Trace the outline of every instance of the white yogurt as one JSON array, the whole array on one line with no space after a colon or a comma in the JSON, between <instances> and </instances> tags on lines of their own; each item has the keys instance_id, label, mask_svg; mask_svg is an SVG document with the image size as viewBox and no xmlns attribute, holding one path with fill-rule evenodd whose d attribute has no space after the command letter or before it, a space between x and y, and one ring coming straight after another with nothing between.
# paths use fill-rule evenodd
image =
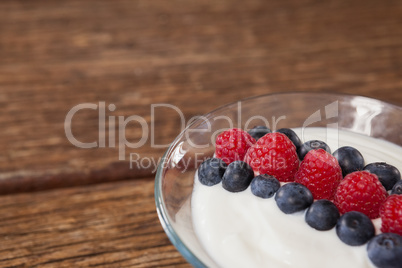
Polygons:
<instances>
[{"instance_id":1,"label":"white yogurt","mask_svg":"<svg viewBox=\"0 0 402 268\"><path fill-rule=\"evenodd\" d=\"M288 215L280 211L275 202L274 198L266 199L258 198L251 193L250 187L243 192L235 193L224 190L221 183L211 187L205 186L200 183L196 174L194 189L191 202L194 227L196 233L205 249L220 267L236 268L253 267L264 267L283 268L287 267L310 268L334 267L353 268L359 268L374 267L367 256L366 245L354 247L344 244L337 236L334 228L328 231L318 231L310 227L304 220L304 212ZM338 147L350 145L356 148L363 154L366 164L373 162L386 162L395 166L402 171L402 148L394 144L353 133L333 129L315 128L309 128L302 135L300 128L294 131L305 141L315 139L323 140L330 146L333 153ZM375 224L379 233L380 220L376 218Z\"/></svg>"}]
</instances>

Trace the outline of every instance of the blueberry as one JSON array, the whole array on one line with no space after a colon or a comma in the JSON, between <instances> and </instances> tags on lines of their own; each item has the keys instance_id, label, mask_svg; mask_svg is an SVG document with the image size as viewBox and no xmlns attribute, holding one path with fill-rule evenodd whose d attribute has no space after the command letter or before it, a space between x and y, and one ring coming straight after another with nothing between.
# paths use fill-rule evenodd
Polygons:
<instances>
[{"instance_id":1,"label":"blueberry","mask_svg":"<svg viewBox=\"0 0 402 268\"><path fill-rule=\"evenodd\" d=\"M391 165L384 162L374 162L376 163L371 163L365 166L364 169L378 176L378 177L380 181L387 191L392 189L395 184L401 179L401 175L399 171L396 167Z\"/></svg>"},{"instance_id":2,"label":"blueberry","mask_svg":"<svg viewBox=\"0 0 402 268\"><path fill-rule=\"evenodd\" d=\"M314 200L312 194L308 188L301 184L296 182L292 182L286 184L279 188L275 196L275 200L279 209L283 212L287 214L295 213L296 212L301 211L307 208L312 204Z\"/></svg>"},{"instance_id":3,"label":"blueberry","mask_svg":"<svg viewBox=\"0 0 402 268\"><path fill-rule=\"evenodd\" d=\"M234 161L228 165L222 179L222 184L223 188L231 192L239 192L247 189L251 182L254 176L254 172L250 166L246 163L242 161Z\"/></svg>"},{"instance_id":4,"label":"blueberry","mask_svg":"<svg viewBox=\"0 0 402 268\"><path fill-rule=\"evenodd\" d=\"M198 178L199 180L203 185L212 186L221 182L224 173L227 167L226 163L220 159L216 158L211 158L206 160L199 166L198 171Z\"/></svg>"},{"instance_id":5,"label":"blueberry","mask_svg":"<svg viewBox=\"0 0 402 268\"><path fill-rule=\"evenodd\" d=\"M297 135L292 129L286 128L282 128L278 130L275 132L279 132L285 134L292 142L295 146L297 151L302 145L302 143L300 139Z\"/></svg>"},{"instance_id":6,"label":"blueberry","mask_svg":"<svg viewBox=\"0 0 402 268\"><path fill-rule=\"evenodd\" d=\"M273 176L265 174L263 174L257 176L253 178L250 185L252 193L256 196L263 198L270 198L277 192L280 187L280 182Z\"/></svg>"},{"instance_id":7,"label":"blueberry","mask_svg":"<svg viewBox=\"0 0 402 268\"><path fill-rule=\"evenodd\" d=\"M267 127L265 126L255 126L255 127L249 130L248 133L256 140L257 140L265 135L265 134L273 132Z\"/></svg>"},{"instance_id":8,"label":"blueberry","mask_svg":"<svg viewBox=\"0 0 402 268\"><path fill-rule=\"evenodd\" d=\"M349 146L345 146L337 149L333 154L333 156L337 159L340 166L342 170L342 174L344 178L346 175L355 171L359 171L363 170L364 166L364 159L362 155L358 150L353 147Z\"/></svg>"},{"instance_id":9,"label":"blueberry","mask_svg":"<svg viewBox=\"0 0 402 268\"><path fill-rule=\"evenodd\" d=\"M368 257L375 266L379 268L402 268L402 236L394 233L383 233L376 236L370 240L367 246Z\"/></svg>"},{"instance_id":10,"label":"blueberry","mask_svg":"<svg viewBox=\"0 0 402 268\"><path fill-rule=\"evenodd\" d=\"M394 186L392 189L391 194L395 194L402 195L402 180L399 180Z\"/></svg>"},{"instance_id":11,"label":"blueberry","mask_svg":"<svg viewBox=\"0 0 402 268\"><path fill-rule=\"evenodd\" d=\"M329 153L331 153L330 147L324 142L319 140L311 140L302 144L297 152L300 160L303 160L305 156L310 150L317 149L323 149Z\"/></svg>"},{"instance_id":12,"label":"blueberry","mask_svg":"<svg viewBox=\"0 0 402 268\"><path fill-rule=\"evenodd\" d=\"M316 229L321 231L328 230L332 229L336 224L340 216L340 214L336 206L330 201L325 199L321 199L314 202L308 209L305 216L305 220L308 224L310 226Z\"/></svg>"},{"instance_id":13,"label":"blueberry","mask_svg":"<svg viewBox=\"0 0 402 268\"><path fill-rule=\"evenodd\" d=\"M336 228L336 232L341 241L348 245L353 246L357 246L362 245L369 241L375 234L375 229L373 224L369 217L364 214L360 212L355 211L351 211L346 213L341 216L337 223Z\"/></svg>"}]
</instances>

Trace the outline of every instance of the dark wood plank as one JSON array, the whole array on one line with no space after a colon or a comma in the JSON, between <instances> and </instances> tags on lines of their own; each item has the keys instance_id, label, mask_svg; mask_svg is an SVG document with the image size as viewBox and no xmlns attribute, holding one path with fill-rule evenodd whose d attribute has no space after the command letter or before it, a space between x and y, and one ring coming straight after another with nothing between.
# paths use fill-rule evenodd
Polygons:
<instances>
[{"instance_id":1,"label":"dark wood plank","mask_svg":"<svg viewBox=\"0 0 402 268\"><path fill-rule=\"evenodd\" d=\"M74 106L84 103L115 105L115 111L107 111L106 116L141 116L153 133L156 143L162 145L170 143L181 129L180 118L173 109L156 109L155 117L151 119L151 104L168 103L179 108L187 120L227 103L251 96L281 91L329 91L370 96L401 105L402 49L402 1L267 1L187 1L139 0L95 1L5 0L0 2L0 123L3 129L0 133L0 194L148 176L154 171L156 165L131 169L128 161L130 153L136 153L143 159L158 159L165 149L152 147L149 136L145 145L135 149L127 148L124 155L126 161L119 160L119 150L108 146L109 133L100 132L106 137L105 148L80 149L75 146L66 138L64 126L66 115ZM83 109L72 118L72 130L75 137L82 142L99 141L99 118L97 110ZM142 137L140 125L132 121L126 129L127 140L134 143Z\"/></svg>"},{"instance_id":2,"label":"dark wood plank","mask_svg":"<svg viewBox=\"0 0 402 268\"><path fill-rule=\"evenodd\" d=\"M96 266L109 267L190 267L170 242L166 236L158 220L154 203L153 190L153 180L145 178L133 181L128 181L82 187L64 189L28 194L11 195L0 197L0 211L2 218L0 225L0 267L92 267Z\"/></svg>"}]
</instances>

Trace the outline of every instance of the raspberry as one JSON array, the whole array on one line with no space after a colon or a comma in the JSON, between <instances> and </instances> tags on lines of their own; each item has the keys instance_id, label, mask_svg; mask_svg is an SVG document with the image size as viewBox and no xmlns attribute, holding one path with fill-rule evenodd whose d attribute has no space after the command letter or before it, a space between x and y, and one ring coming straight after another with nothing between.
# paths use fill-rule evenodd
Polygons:
<instances>
[{"instance_id":1,"label":"raspberry","mask_svg":"<svg viewBox=\"0 0 402 268\"><path fill-rule=\"evenodd\" d=\"M382 222L381 230L384 234L389 232L398 234L402 236L402 195L390 195L382 205L380 209L380 215Z\"/></svg>"},{"instance_id":2,"label":"raspberry","mask_svg":"<svg viewBox=\"0 0 402 268\"><path fill-rule=\"evenodd\" d=\"M257 141L248 151L244 161L248 163L253 169L256 174L266 174L271 175L283 182L289 182L294 180L294 175L298 169L299 163L295 145L292 142L287 136L281 133L268 133Z\"/></svg>"},{"instance_id":3,"label":"raspberry","mask_svg":"<svg viewBox=\"0 0 402 268\"><path fill-rule=\"evenodd\" d=\"M356 211L364 213L371 219L378 218L380 207L386 198L388 194L376 175L366 171L357 171L347 175L340 183L335 193L334 202L341 214L351 211Z\"/></svg>"},{"instance_id":4,"label":"raspberry","mask_svg":"<svg viewBox=\"0 0 402 268\"><path fill-rule=\"evenodd\" d=\"M308 152L301 163L299 169L295 175L295 181L305 185L312 193L315 199L333 199L337 187L342 179L342 170L335 157L323 149L316 149Z\"/></svg>"},{"instance_id":5,"label":"raspberry","mask_svg":"<svg viewBox=\"0 0 402 268\"><path fill-rule=\"evenodd\" d=\"M217 136L216 141L216 148L215 153L216 157L222 159L225 163L229 164L234 161L238 160L243 161L246 153L249 148L257 141L253 138L245 131L237 128L233 128L225 131Z\"/></svg>"}]
</instances>

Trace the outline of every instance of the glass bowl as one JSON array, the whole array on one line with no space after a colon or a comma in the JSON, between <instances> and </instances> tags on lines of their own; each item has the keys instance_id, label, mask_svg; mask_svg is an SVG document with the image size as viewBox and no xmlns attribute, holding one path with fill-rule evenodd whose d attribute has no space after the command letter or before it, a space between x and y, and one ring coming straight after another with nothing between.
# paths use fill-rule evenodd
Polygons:
<instances>
[{"instance_id":1,"label":"glass bowl","mask_svg":"<svg viewBox=\"0 0 402 268\"><path fill-rule=\"evenodd\" d=\"M219 266L210 257L201 244L194 231L191 213L191 198L193 189L194 175L198 166L206 159L213 156L215 137L224 130L235 127L248 130L256 125L266 125L272 129L302 127L327 127L350 131L388 141L398 145L402 147L402 134L400 130L402 123L402 107L397 106L374 99L359 96L324 93L284 93L280 94L271 94L247 99L221 107L197 119L176 138L167 150L158 166L155 182L155 195L157 212L161 223L170 240L189 263L196 267L215 267Z\"/></svg>"}]
</instances>

